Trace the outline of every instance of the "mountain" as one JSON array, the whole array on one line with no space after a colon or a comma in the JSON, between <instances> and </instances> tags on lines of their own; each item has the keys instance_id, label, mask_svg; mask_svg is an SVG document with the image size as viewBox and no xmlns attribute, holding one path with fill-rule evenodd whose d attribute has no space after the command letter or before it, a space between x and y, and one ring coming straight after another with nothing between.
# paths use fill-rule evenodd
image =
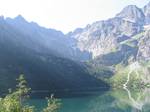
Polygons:
<instances>
[{"instance_id":1,"label":"mountain","mask_svg":"<svg viewBox=\"0 0 150 112\"><path fill-rule=\"evenodd\" d=\"M87 51L92 53L93 58L95 58L102 55L107 54L114 51L118 48L120 42L124 41L131 38L133 36L142 31L143 27L141 24L143 24L142 21L144 19L142 11L136 7L134 6L128 6L120 13L115 17L107 20L106 21L102 21L96 22L91 25L89 25L83 29L78 33L74 33L69 34L71 38L73 38L77 39L77 44L78 48L82 51ZM131 14L127 12L125 14L125 11L133 11ZM130 19L130 15L134 16L134 18ZM139 23L139 20L140 21L142 22ZM136 15L131 15L134 14ZM128 13L128 17L127 15ZM141 18L142 16L143 18ZM137 22L138 21L138 24Z\"/></svg>"},{"instance_id":2,"label":"mountain","mask_svg":"<svg viewBox=\"0 0 150 112\"><path fill-rule=\"evenodd\" d=\"M41 47L45 47L48 50L50 50L56 53L62 57L63 57L75 60L86 60L90 58L90 54L89 54L86 52L81 52L79 49L75 48L72 47L72 39L68 38L60 31L55 30L53 29L49 29L39 26L37 23L33 22L29 22L24 19L21 15L20 15L12 19L7 17L5 21L15 29L25 35L26 35L26 39L31 40L29 41L33 43L31 44L38 44L39 48L37 48L35 49L37 50L41 48ZM34 48L32 45L28 47Z\"/></svg>"},{"instance_id":3,"label":"mountain","mask_svg":"<svg viewBox=\"0 0 150 112\"><path fill-rule=\"evenodd\" d=\"M96 63L100 63L106 65L111 65L121 63L123 62L128 63L127 61L139 59L138 57L141 53L140 52L144 53L144 51L141 51L141 45L139 41L140 41L144 40L138 38L142 38L146 39L147 38L146 34L143 38L138 36L144 33L142 32L145 32L145 27L148 27L148 23L150 15L150 3L149 3L141 9L134 5L130 5L124 8L123 9L120 13L116 14L116 16L110 19L101 21L98 21L90 25L88 25L84 28L78 28L74 31L69 33L68 34L71 38L76 39L76 46L82 51L87 51L92 54L92 58ZM146 48L143 49L146 50L148 55L149 46L148 44L143 44ZM127 42L131 42L134 46L127 44Z\"/></svg>"},{"instance_id":4,"label":"mountain","mask_svg":"<svg viewBox=\"0 0 150 112\"><path fill-rule=\"evenodd\" d=\"M49 90L53 91L66 90L64 91L85 90L89 90L92 88L109 87L102 79L106 81L110 79L120 80L124 80L124 78L121 79L120 76L116 75L121 70L128 74L128 68L134 62L142 63L141 66L146 65L146 70L149 70L150 48L150 3L139 9L136 5L130 5L126 7L119 13L114 17L107 20L98 21L86 26L85 28L78 28L74 31L70 32L66 35L61 32L54 29L47 28L39 26L36 22L28 22L20 15L14 18L6 18L5 20L3 16L0 17L0 74L0 92L3 92L10 87L15 86L15 80L18 76L18 74L23 73L25 74L30 86L35 90L49 91ZM127 69L119 69L121 68L127 68Z\"/></svg>"},{"instance_id":5,"label":"mountain","mask_svg":"<svg viewBox=\"0 0 150 112\"><path fill-rule=\"evenodd\" d=\"M31 47L32 48L36 48L32 46L33 43L37 44L36 50L40 49L42 47L41 46L56 53L61 57L67 58L78 61L86 61L103 57L107 55L112 54L115 52L120 52L125 47L122 43L127 42L125 41L131 40L137 35L144 31L145 25L148 25L147 20L149 17L149 9L150 3L149 3L142 8L138 8L138 7L134 5L130 5L124 8L123 9L120 13L116 14L116 16L107 20L99 21L92 23L94 24L88 25L84 28L78 28L74 31L67 34L66 35L59 31L52 29L45 28L40 26L36 23L27 21L20 15L13 19L11 18L6 18L6 22L14 28L25 35L27 35L28 40L30 40L30 44L32 41ZM132 46L125 46L127 47L131 47ZM39 45L41 47L37 48Z\"/></svg>"},{"instance_id":6,"label":"mountain","mask_svg":"<svg viewBox=\"0 0 150 112\"><path fill-rule=\"evenodd\" d=\"M145 21L145 16L142 10L143 9L141 9L134 5L130 5L126 7L120 12L120 13L115 16L123 19L123 20L127 21L141 25L143 25Z\"/></svg>"},{"instance_id":7,"label":"mountain","mask_svg":"<svg viewBox=\"0 0 150 112\"><path fill-rule=\"evenodd\" d=\"M137 84L141 85L145 85L149 80L147 77L149 76L150 58L150 2L142 8L138 8L138 7L134 5L130 5L124 8L123 9L120 13L116 14L116 16L107 20L98 21L86 26L85 28L78 28L74 31L68 33L68 36L76 40L74 45L82 51L86 51L92 54L92 58L89 60L87 64L89 68L89 71L91 74L99 79L103 79L109 83L113 86L117 86L121 85L121 88L124 83L125 83L127 76L131 71L130 68L136 68L131 74L131 79L132 85L130 82L130 86L138 86ZM137 63L140 67L138 71L138 66L131 66L135 64L133 63ZM140 74L138 79L136 74ZM105 73L102 76L101 73ZM101 72L104 71L106 72Z\"/></svg>"},{"instance_id":8,"label":"mountain","mask_svg":"<svg viewBox=\"0 0 150 112\"><path fill-rule=\"evenodd\" d=\"M10 88L15 87L16 78L17 78L19 74L24 73L29 85L33 91L49 91L45 94L58 93L59 90L63 92L72 91L82 91L89 90L92 88L106 87L107 88L109 87L105 82L97 79L89 74L85 67L82 63L73 61L71 59L67 58L63 55L69 51L65 51L64 39L65 40L62 33L54 30L49 29L41 28L35 24L26 22L23 18L19 16L13 20L9 19L0 18L0 75L0 93L6 92ZM53 48L56 44L60 46L57 46L62 48L56 49ZM61 42L64 46L64 49L61 45ZM54 44L51 45L52 41ZM62 51L64 52L59 52L59 50Z\"/></svg>"},{"instance_id":9,"label":"mountain","mask_svg":"<svg viewBox=\"0 0 150 112\"><path fill-rule=\"evenodd\" d=\"M150 24L150 1L148 4L143 7L143 9L142 9L145 15L145 22L146 24Z\"/></svg>"}]
</instances>

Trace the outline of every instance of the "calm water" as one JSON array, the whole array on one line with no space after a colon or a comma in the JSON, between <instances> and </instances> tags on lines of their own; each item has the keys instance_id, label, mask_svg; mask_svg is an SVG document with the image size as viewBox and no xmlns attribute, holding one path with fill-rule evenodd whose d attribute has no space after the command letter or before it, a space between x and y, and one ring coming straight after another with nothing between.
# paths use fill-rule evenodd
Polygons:
<instances>
[{"instance_id":1,"label":"calm water","mask_svg":"<svg viewBox=\"0 0 150 112\"><path fill-rule=\"evenodd\" d=\"M150 112L150 89L146 89L144 90L138 90L134 91L128 90L116 90L105 92L99 92L95 93L90 96L69 98L62 98L62 106L59 112ZM36 106L39 110L37 112L44 107L45 107L46 103L47 102L43 99L31 99L29 103Z\"/></svg>"}]
</instances>

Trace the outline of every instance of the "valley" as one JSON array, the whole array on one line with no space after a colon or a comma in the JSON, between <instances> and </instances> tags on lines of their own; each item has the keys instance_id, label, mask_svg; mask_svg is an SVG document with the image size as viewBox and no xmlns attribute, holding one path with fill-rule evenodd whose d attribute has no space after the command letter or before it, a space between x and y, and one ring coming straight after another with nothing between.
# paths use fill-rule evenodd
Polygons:
<instances>
[{"instance_id":1,"label":"valley","mask_svg":"<svg viewBox=\"0 0 150 112\"><path fill-rule=\"evenodd\" d=\"M53 92L59 90L63 90L70 91L74 90L81 91L88 90L88 88L105 88L106 90L117 86L126 88L127 86L135 88L140 86L141 88L144 86L149 87L149 81L150 65L149 61L150 57L150 43L149 16L150 2L141 9L134 5L130 5L126 7L119 13L114 17L107 20L98 21L88 25L84 28L79 28L66 34L63 33L54 29L46 28L41 26L34 22L29 22L24 18L20 15L14 18L5 17L1 16L0 19L0 78L0 91L4 93L15 85L15 79L21 74L25 74L30 87L35 91L46 91Z\"/></svg>"}]
</instances>

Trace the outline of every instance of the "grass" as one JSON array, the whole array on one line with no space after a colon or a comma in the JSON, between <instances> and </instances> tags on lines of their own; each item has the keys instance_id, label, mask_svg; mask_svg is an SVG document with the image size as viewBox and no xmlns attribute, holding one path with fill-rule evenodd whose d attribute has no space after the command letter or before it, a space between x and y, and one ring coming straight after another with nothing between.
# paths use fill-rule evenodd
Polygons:
<instances>
[{"instance_id":1,"label":"grass","mask_svg":"<svg viewBox=\"0 0 150 112\"><path fill-rule=\"evenodd\" d=\"M144 71L147 70L148 70L150 66L150 62L146 62L142 61L144 62L140 62L140 67L135 70L134 69L130 76L130 80L128 84L128 87L131 88L137 88L150 87L150 86L149 82L147 85L147 83L149 79L147 79L147 75L149 74ZM113 88L122 88L124 83L127 81L128 74L130 70L129 65L128 66L124 66L120 64L119 64L117 65L116 66L116 74L112 77L111 77L109 81L111 84ZM139 74L139 77L137 77L136 70ZM142 79L146 79L146 81L144 80Z\"/></svg>"},{"instance_id":2,"label":"grass","mask_svg":"<svg viewBox=\"0 0 150 112\"><path fill-rule=\"evenodd\" d=\"M144 31L140 33L136 35L135 34L132 38L131 36L131 39L126 40L120 43L121 45L124 44L129 45L127 46L135 47L134 42L135 41L139 40L144 34Z\"/></svg>"}]
</instances>

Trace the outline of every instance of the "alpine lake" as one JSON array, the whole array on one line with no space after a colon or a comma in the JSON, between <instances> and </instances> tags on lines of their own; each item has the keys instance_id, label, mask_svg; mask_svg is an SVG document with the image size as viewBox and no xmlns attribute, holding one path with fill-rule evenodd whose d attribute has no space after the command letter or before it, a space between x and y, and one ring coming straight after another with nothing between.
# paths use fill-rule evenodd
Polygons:
<instances>
[{"instance_id":1,"label":"alpine lake","mask_svg":"<svg viewBox=\"0 0 150 112\"><path fill-rule=\"evenodd\" d=\"M147 89L134 90L130 90L126 88L123 89L117 90L102 91L104 90L99 91L89 92L85 93L79 92L73 94L68 97L60 97L61 101L62 104L60 110L59 108L59 112L150 112L150 89L146 88ZM28 103L35 106L38 110L36 111L39 112L46 106L46 100L42 98L32 98Z\"/></svg>"}]
</instances>

